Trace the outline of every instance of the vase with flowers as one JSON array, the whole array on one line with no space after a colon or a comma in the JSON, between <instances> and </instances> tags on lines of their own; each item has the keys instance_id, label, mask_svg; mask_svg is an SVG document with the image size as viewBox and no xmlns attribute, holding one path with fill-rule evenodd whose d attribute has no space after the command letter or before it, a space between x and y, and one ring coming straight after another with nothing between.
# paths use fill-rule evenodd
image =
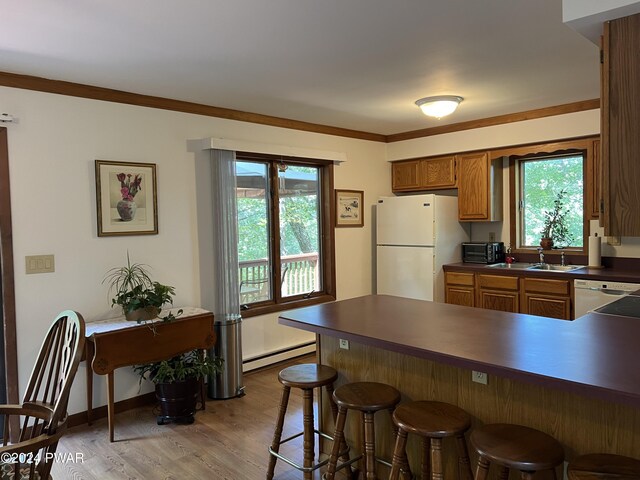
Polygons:
<instances>
[{"instance_id":1,"label":"vase with flowers","mask_svg":"<svg viewBox=\"0 0 640 480\"><path fill-rule=\"evenodd\" d=\"M120 191L122 198L117 204L116 207L122 221L126 222L134 219L137 208L137 205L134 199L135 195L141 190L142 176L138 174L134 175L130 174L120 173L116 177L120 183L121 189Z\"/></svg>"}]
</instances>

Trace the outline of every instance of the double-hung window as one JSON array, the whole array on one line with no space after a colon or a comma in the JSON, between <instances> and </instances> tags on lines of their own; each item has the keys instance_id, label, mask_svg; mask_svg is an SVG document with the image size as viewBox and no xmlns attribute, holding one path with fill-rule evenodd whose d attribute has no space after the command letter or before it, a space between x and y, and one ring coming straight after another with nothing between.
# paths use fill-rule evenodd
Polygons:
<instances>
[{"instance_id":1,"label":"double-hung window","mask_svg":"<svg viewBox=\"0 0 640 480\"><path fill-rule=\"evenodd\" d=\"M334 260L334 244L331 220L332 163L328 161L237 152L236 159L237 207L240 301L244 317L335 299Z\"/></svg>"}]
</instances>

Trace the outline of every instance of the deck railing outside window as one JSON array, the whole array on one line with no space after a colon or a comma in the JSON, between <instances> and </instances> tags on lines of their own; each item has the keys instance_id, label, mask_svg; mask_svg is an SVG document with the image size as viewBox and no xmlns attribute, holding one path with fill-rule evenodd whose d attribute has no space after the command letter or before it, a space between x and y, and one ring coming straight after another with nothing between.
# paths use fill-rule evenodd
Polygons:
<instances>
[{"instance_id":1,"label":"deck railing outside window","mask_svg":"<svg viewBox=\"0 0 640 480\"><path fill-rule=\"evenodd\" d=\"M281 270L283 277L281 281L282 297L293 296L318 290L318 253L309 253L282 257L282 265ZM246 304L270 299L269 277L269 267L267 258L248 261L239 262L239 277L242 287L240 293L240 304Z\"/></svg>"}]
</instances>

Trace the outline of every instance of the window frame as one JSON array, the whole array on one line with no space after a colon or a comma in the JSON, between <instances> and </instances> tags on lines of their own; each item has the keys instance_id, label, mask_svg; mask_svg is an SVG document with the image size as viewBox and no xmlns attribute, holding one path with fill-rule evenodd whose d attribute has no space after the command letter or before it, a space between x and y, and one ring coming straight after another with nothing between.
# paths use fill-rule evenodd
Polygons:
<instances>
[{"instance_id":1,"label":"window frame","mask_svg":"<svg viewBox=\"0 0 640 480\"><path fill-rule=\"evenodd\" d=\"M307 306L336 300L335 259L334 205L333 170L333 161L327 160L256 153L250 152L236 152L236 161L244 161L267 162L270 185L268 213L269 243L269 249L272 265L269 279L273 289L272 299L241 306L241 315L245 318ZM321 211L319 248L321 267L322 291L296 295L283 298L280 290L281 266L280 256L279 213L277 164L282 162L304 166L318 167L320 187L320 207Z\"/></svg>"},{"instance_id":2,"label":"window frame","mask_svg":"<svg viewBox=\"0 0 640 480\"><path fill-rule=\"evenodd\" d=\"M593 201L594 190L593 186L599 181L599 172L595 172L594 161L594 143L601 137L597 136L589 136L561 141L527 145L494 152L499 156L506 156L509 162L510 218L510 229L509 242L514 253L532 253L536 252L537 247L524 247L520 246L521 231L519 209L519 196L521 191L519 161L537 158L580 154L584 155L583 174L583 248L569 248L545 251L545 254L558 255L563 251L575 254L588 255L588 244L587 240L590 232L591 208Z\"/></svg>"}]
</instances>

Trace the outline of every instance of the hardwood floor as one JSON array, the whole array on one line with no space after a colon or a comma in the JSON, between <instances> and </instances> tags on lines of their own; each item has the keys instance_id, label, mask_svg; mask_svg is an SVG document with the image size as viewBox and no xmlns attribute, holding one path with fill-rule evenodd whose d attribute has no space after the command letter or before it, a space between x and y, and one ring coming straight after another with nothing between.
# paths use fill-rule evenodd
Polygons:
<instances>
[{"instance_id":1,"label":"hardwood floor","mask_svg":"<svg viewBox=\"0 0 640 480\"><path fill-rule=\"evenodd\" d=\"M287 363L245 375L246 396L239 398L220 401L208 400L205 411L198 411L192 425L156 425L154 406L143 407L117 414L115 424L116 442L109 444L106 419L97 420L92 426L80 426L69 430L59 443L58 452L63 456L81 454L83 462L56 462L51 473L55 480L71 479L82 480L158 479L171 480L185 479L244 480L264 479L268 462L267 446L271 443L281 389L276 373ZM283 438L301 431L302 417L302 397L299 389L292 389ZM282 461L277 462L274 480L302 479L302 474ZM300 437L280 450L302 463L302 441ZM288 363L303 363L316 361L312 354ZM313 479L320 479L320 472L316 471Z\"/></svg>"}]
</instances>

